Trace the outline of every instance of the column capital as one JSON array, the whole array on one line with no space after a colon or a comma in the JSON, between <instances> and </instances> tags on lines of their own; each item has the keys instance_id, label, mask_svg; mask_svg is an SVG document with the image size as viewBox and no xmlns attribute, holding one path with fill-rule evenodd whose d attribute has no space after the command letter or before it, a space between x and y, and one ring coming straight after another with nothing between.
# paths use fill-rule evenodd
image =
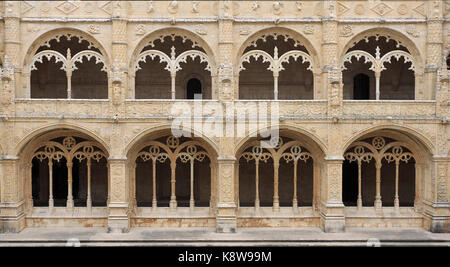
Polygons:
<instances>
[{"instance_id":1,"label":"column capital","mask_svg":"<svg viewBox=\"0 0 450 267\"><path fill-rule=\"evenodd\" d=\"M128 159L126 157L118 156L110 156L107 160L109 161L107 162L113 163L117 163L126 162Z\"/></svg>"},{"instance_id":2,"label":"column capital","mask_svg":"<svg viewBox=\"0 0 450 267\"><path fill-rule=\"evenodd\" d=\"M345 158L343 156L339 155L328 155L323 159L327 162L334 163L332 162L337 163L343 163L341 162L345 160Z\"/></svg>"},{"instance_id":3,"label":"column capital","mask_svg":"<svg viewBox=\"0 0 450 267\"><path fill-rule=\"evenodd\" d=\"M227 164L234 163L237 161L236 157L230 157L226 156L224 157L219 157L217 158L217 162L220 164L224 164L229 163Z\"/></svg>"},{"instance_id":4,"label":"column capital","mask_svg":"<svg viewBox=\"0 0 450 267\"><path fill-rule=\"evenodd\" d=\"M19 157L15 155L0 155L0 162L5 161L3 162L10 161L15 161L19 160Z\"/></svg>"}]
</instances>

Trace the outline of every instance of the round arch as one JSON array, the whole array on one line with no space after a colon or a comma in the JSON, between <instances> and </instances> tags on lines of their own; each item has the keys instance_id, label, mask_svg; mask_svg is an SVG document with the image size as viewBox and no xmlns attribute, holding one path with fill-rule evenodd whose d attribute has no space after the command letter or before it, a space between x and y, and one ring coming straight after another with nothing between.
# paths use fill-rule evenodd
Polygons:
<instances>
[{"instance_id":1,"label":"round arch","mask_svg":"<svg viewBox=\"0 0 450 267\"><path fill-rule=\"evenodd\" d=\"M408 147L415 153L425 156L424 153L434 154L435 150L435 147L431 141L426 137L414 129L408 127L395 125L380 125L371 127L370 127L361 131L357 134L348 139L343 145L340 152L341 152L342 156L345 152L354 142L363 137L371 135L372 133L377 134L385 132L388 134L388 137L398 138L401 141L405 141L412 147Z\"/></svg>"},{"instance_id":2,"label":"round arch","mask_svg":"<svg viewBox=\"0 0 450 267\"><path fill-rule=\"evenodd\" d=\"M361 32L356 34L353 38L350 39L342 49L340 55L341 60L350 48L354 46L358 42L368 37L377 35L391 37L389 38L400 42L404 46L406 47L415 60L415 63L419 71L422 67L424 62L420 52L416 44L409 38L402 33L394 29L389 28L385 27L377 27L361 31Z\"/></svg>"},{"instance_id":3,"label":"round arch","mask_svg":"<svg viewBox=\"0 0 450 267\"><path fill-rule=\"evenodd\" d=\"M320 59L318 55L317 51L309 40L303 35L295 30L285 27L269 27L264 29L257 31L249 36L240 46L237 52L235 64L239 64L240 58L247 47L250 46L251 42L256 41L260 37L264 35L269 35L275 33L279 35L284 35L288 36L293 39L300 42L300 44L304 46L312 58L313 60L313 64L315 69L319 69L321 64L320 63ZM239 70L238 65L235 65L235 70Z\"/></svg>"},{"instance_id":4,"label":"round arch","mask_svg":"<svg viewBox=\"0 0 450 267\"><path fill-rule=\"evenodd\" d=\"M46 138L56 134L57 135L66 131L67 133L71 132L75 132L80 134L80 135L91 139L99 143L101 149L103 149L105 153L110 154L110 146L99 136L91 130L85 127L73 124L63 123L57 123L55 124L47 125L34 130L21 140L17 145L15 151L14 150L15 155L19 155L25 152L30 149L29 144L38 142L44 135ZM55 131L55 134L51 133Z\"/></svg>"},{"instance_id":5,"label":"round arch","mask_svg":"<svg viewBox=\"0 0 450 267\"><path fill-rule=\"evenodd\" d=\"M40 35L34 39L24 55L23 62L23 67L25 68L30 64L33 57L38 49L47 42L58 36L62 36L70 34L71 36L81 37L91 45L99 49L106 62L106 66L110 66L111 60L109 54L106 50L104 45L90 34L82 30L76 28L66 27L58 28L52 29Z\"/></svg>"},{"instance_id":6,"label":"round arch","mask_svg":"<svg viewBox=\"0 0 450 267\"><path fill-rule=\"evenodd\" d=\"M280 135L287 134L287 137L305 137L305 147L309 149L312 154L324 156L328 154L328 149L325 143L321 139L321 138L304 128L292 125L281 125L278 127ZM242 153L245 148L246 144L254 138L253 136L257 136L258 133L263 132L267 132L269 129L266 128L249 134L245 137L240 140L235 146L235 155Z\"/></svg>"},{"instance_id":7,"label":"round arch","mask_svg":"<svg viewBox=\"0 0 450 267\"><path fill-rule=\"evenodd\" d=\"M215 55L213 50L207 42L197 34L187 29L182 28L178 27L171 27L167 28L160 28L153 31L145 35L140 40L135 48L131 50L130 60L129 65L130 69L132 69L139 55L142 51L149 43L151 41L158 39L162 36L170 36L174 34L177 35L184 36L192 41L197 43L201 48L203 48L207 55L211 64L212 69L216 69Z\"/></svg>"},{"instance_id":8,"label":"round arch","mask_svg":"<svg viewBox=\"0 0 450 267\"><path fill-rule=\"evenodd\" d=\"M162 124L157 126L151 127L139 133L133 137L125 147L122 153L125 156L130 159L130 155L139 153L139 147L142 149L140 146L147 139L154 138L158 138L164 136L171 135L171 130L170 125ZM191 129L184 131L194 135L193 139L197 139L199 141L203 141L202 144L204 144L204 148L212 158L217 158L219 154L219 148L218 144L209 138ZM200 136L202 137L196 137L196 135Z\"/></svg>"}]
</instances>

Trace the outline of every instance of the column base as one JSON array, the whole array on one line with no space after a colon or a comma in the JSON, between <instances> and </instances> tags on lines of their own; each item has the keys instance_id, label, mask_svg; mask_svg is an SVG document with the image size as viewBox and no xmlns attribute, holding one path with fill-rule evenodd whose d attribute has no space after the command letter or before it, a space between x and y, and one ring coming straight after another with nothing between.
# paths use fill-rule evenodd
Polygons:
<instances>
[{"instance_id":1,"label":"column base","mask_svg":"<svg viewBox=\"0 0 450 267\"><path fill-rule=\"evenodd\" d=\"M111 203L109 209L108 224L108 228L107 232L110 233L127 233L130 229L130 222L128 210L128 204L126 203Z\"/></svg>"},{"instance_id":2,"label":"column base","mask_svg":"<svg viewBox=\"0 0 450 267\"><path fill-rule=\"evenodd\" d=\"M327 204L321 212L321 227L324 232L329 233L340 233L345 232L345 220L344 205L342 204Z\"/></svg>"},{"instance_id":3,"label":"column base","mask_svg":"<svg viewBox=\"0 0 450 267\"><path fill-rule=\"evenodd\" d=\"M430 232L437 233L450 233L450 203L435 203L431 206L433 207L433 211L430 217Z\"/></svg>"},{"instance_id":4,"label":"column base","mask_svg":"<svg viewBox=\"0 0 450 267\"><path fill-rule=\"evenodd\" d=\"M450 233L450 216L433 216L431 217L430 228L430 232L437 233Z\"/></svg>"},{"instance_id":5,"label":"column base","mask_svg":"<svg viewBox=\"0 0 450 267\"><path fill-rule=\"evenodd\" d=\"M216 232L219 233L236 233L237 231L237 223L236 218L217 217L216 220Z\"/></svg>"},{"instance_id":6,"label":"column base","mask_svg":"<svg viewBox=\"0 0 450 267\"><path fill-rule=\"evenodd\" d=\"M331 216L325 216L323 217L322 218L322 230L327 233L340 233L345 232L345 218L342 216L335 216L337 217Z\"/></svg>"},{"instance_id":7,"label":"column base","mask_svg":"<svg viewBox=\"0 0 450 267\"><path fill-rule=\"evenodd\" d=\"M234 203L232 204L219 204L218 207L216 219L216 232L219 233L236 233L237 231L237 221L235 211L235 207Z\"/></svg>"},{"instance_id":8,"label":"column base","mask_svg":"<svg viewBox=\"0 0 450 267\"><path fill-rule=\"evenodd\" d=\"M14 203L10 204L3 204L0 207L1 211L0 224L0 233L18 233L22 231L25 227L25 215L23 211L23 205Z\"/></svg>"}]
</instances>

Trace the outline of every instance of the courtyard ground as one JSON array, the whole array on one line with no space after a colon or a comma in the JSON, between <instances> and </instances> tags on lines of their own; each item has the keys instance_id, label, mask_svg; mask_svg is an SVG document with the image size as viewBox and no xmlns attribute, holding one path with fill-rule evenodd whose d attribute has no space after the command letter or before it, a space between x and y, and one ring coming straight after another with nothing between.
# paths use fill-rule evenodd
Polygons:
<instances>
[{"instance_id":1,"label":"courtyard ground","mask_svg":"<svg viewBox=\"0 0 450 267\"><path fill-rule=\"evenodd\" d=\"M445 246L450 247L450 233L432 233L419 228L405 229L388 229L348 228L345 233L324 233L320 228L304 228L300 229L286 228L276 228L266 229L254 228L238 229L238 233L215 233L214 228L191 228L187 229L169 228L133 228L127 233L107 233L107 228L27 228L17 234L6 233L0 234L0 246L107 246Z\"/></svg>"}]
</instances>

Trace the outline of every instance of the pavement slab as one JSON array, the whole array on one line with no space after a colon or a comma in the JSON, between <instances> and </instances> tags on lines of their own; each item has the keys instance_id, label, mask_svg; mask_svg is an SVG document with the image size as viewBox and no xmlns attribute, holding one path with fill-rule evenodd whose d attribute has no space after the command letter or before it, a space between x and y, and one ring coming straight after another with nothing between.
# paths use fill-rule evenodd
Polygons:
<instances>
[{"instance_id":1,"label":"pavement slab","mask_svg":"<svg viewBox=\"0 0 450 267\"><path fill-rule=\"evenodd\" d=\"M239 229L237 233L216 233L213 228L133 228L127 233L107 233L107 228L26 228L22 232L14 234L8 233L0 234L0 246L26 246L63 245L70 241L79 241L82 245L95 246L138 246L142 245L151 246L200 246L204 245L213 246L280 246L303 245L367 245L368 240L376 240L382 244L399 245L417 245L450 246L450 233L432 233L419 228L403 229L394 229L348 228L345 233L324 233L320 228L249 228Z\"/></svg>"}]
</instances>

